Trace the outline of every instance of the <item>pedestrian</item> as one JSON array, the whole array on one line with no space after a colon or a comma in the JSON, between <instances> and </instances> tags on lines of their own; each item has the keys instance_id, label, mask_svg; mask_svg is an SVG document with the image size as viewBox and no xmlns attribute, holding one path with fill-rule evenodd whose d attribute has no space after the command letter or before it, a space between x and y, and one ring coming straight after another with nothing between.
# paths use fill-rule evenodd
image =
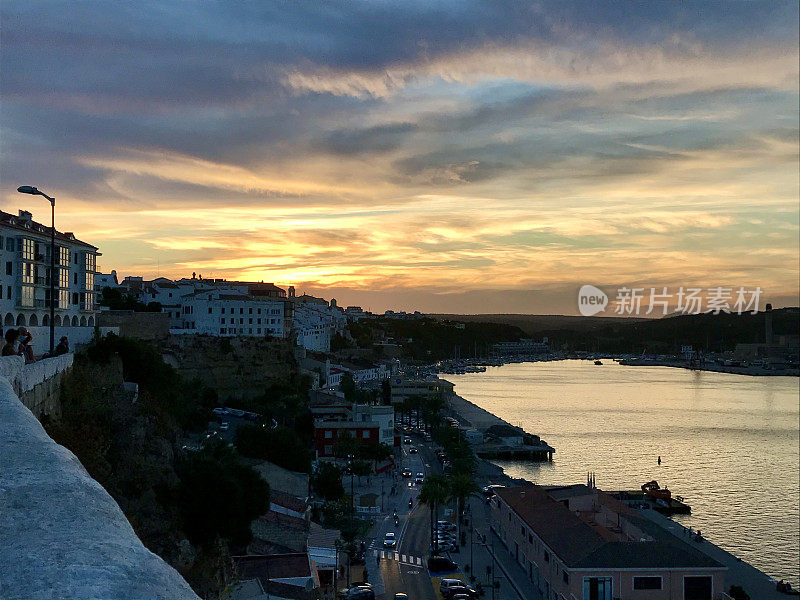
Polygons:
<instances>
[{"instance_id":1,"label":"pedestrian","mask_svg":"<svg viewBox=\"0 0 800 600\"><path fill-rule=\"evenodd\" d=\"M11 328L4 334L5 343L0 354L3 356L14 356L18 355L18 346L17 344L19 336L18 330Z\"/></svg>"},{"instance_id":2,"label":"pedestrian","mask_svg":"<svg viewBox=\"0 0 800 600\"><path fill-rule=\"evenodd\" d=\"M69 342L67 336L62 336L58 344L55 349L55 356L62 355L68 353L70 349L69 346Z\"/></svg>"},{"instance_id":3,"label":"pedestrian","mask_svg":"<svg viewBox=\"0 0 800 600\"><path fill-rule=\"evenodd\" d=\"M26 364L30 364L36 361L31 343L33 335L24 327L20 327L18 331L19 333L19 347L18 354L24 358Z\"/></svg>"}]
</instances>

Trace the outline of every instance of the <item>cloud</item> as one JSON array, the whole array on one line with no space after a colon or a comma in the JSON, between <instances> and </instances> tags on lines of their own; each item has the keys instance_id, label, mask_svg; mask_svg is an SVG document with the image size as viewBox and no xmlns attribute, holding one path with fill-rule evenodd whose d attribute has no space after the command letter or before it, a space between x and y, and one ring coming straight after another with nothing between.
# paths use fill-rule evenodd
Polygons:
<instances>
[{"instance_id":1,"label":"cloud","mask_svg":"<svg viewBox=\"0 0 800 600\"><path fill-rule=\"evenodd\" d=\"M0 9L3 59L0 171L6 184L0 193L4 203L44 211L13 192L18 184L34 184L59 198L59 223L102 247L105 269L180 276L190 272L308 285L309 289L356 290L387 303L426 288L428 306L441 306L442 297L487 299L468 290L491 288L497 301L525 307L543 290L569 290L602 272L608 282L757 281L787 297L797 296L798 12L796 3L697 5L683 3L509 2L358 2L251 4L162 2L145 11L135 2L34 3L6 1Z\"/></svg>"}]
</instances>

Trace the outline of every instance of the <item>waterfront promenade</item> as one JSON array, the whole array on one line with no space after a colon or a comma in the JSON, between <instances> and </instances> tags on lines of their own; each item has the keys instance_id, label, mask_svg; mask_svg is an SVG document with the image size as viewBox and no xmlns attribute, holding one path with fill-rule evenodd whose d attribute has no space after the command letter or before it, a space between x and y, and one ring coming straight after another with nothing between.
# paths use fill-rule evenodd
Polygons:
<instances>
[{"instance_id":1,"label":"waterfront promenade","mask_svg":"<svg viewBox=\"0 0 800 600\"><path fill-rule=\"evenodd\" d=\"M700 542L692 541L688 530L680 524L653 510L643 510L641 513L672 534L685 542L689 541L695 548L728 567L729 571L726 575L726 593L731 585L739 585L747 592L752 599L765 600L785 600L792 597L777 591L775 581L761 571L744 561L707 540Z\"/></svg>"}]
</instances>

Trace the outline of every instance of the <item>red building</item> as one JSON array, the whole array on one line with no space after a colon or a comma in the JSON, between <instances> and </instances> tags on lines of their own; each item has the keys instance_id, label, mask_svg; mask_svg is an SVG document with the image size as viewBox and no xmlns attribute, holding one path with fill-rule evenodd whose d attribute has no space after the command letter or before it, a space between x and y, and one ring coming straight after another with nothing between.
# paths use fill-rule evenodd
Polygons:
<instances>
[{"instance_id":1,"label":"red building","mask_svg":"<svg viewBox=\"0 0 800 600\"><path fill-rule=\"evenodd\" d=\"M341 435L348 435L362 444L379 444L379 424L375 422L333 421L317 421L314 427L314 442L319 457L332 457L337 437Z\"/></svg>"}]
</instances>

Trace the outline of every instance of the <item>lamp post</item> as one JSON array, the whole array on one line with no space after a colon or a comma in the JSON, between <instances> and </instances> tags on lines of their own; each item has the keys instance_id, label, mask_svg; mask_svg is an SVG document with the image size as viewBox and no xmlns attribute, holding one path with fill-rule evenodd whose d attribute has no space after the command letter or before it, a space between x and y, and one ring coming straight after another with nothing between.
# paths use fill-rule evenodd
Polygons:
<instances>
[{"instance_id":1,"label":"lamp post","mask_svg":"<svg viewBox=\"0 0 800 600\"><path fill-rule=\"evenodd\" d=\"M354 475L353 471L354 463L354 454L348 454L347 456L348 460L348 464L350 472L351 484L351 513L355 513L354 498Z\"/></svg>"},{"instance_id":2,"label":"lamp post","mask_svg":"<svg viewBox=\"0 0 800 600\"><path fill-rule=\"evenodd\" d=\"M51 202L51 228L50 251L50 317L49 321L50 333L50 355L54 356L54 350L55 346L54 341L55 337L54 330L55 304L55 279L56 275L55 270L55 229L54 220L55 198L51 197L32 186L19 186L17 192L35 195L41 195Z\"/></svg>"}]
</instances>

